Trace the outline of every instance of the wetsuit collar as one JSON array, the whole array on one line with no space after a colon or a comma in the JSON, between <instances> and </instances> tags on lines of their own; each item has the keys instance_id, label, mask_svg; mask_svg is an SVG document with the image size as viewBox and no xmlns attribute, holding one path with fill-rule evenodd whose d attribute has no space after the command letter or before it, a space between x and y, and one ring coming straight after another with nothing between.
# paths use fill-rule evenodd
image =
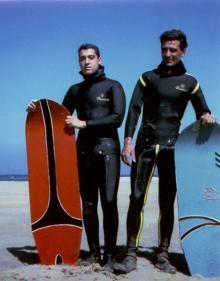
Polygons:
<instances>
[{"instance_id":1,"label":"wetsuit collar","mask_svg":"<svg viewBox=\"0 0 220 281\"><path fill-rule=\"evenodd\" d=\"M156 70L156 72L162 76L170 76L181 75L185 73L186 73L186 69L183 63L182 62L181 60L177 65L173 66L168 66L166 65L162 62L158 67Z\"/></svg>"},{"instance_id":2,"label":"wetsuit collar","mask_svg":"<svg viewBox=\"0 0 220 281\"><path fill-rule=\"evenodd\" d=\"M99 66L98 71L91 75L84 75L81 70L79 73L83 76L83 77L86 82L92 82L99 81L105 79L105 77L104 66L100 65Z\"/></svg>"}]
</instances>

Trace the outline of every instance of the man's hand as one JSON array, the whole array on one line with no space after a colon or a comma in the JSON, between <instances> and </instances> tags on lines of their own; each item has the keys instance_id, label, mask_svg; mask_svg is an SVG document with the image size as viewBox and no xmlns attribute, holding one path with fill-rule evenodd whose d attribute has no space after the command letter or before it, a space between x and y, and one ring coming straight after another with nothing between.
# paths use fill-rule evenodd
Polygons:
<instances>
[{"instance_id":1,"label":"man's hand","mask_svg":"<svg viewBox=\"0 0 220 281\"><path fill-rule=\"evenodd\" d=\"M81 120L76 117L71 116L67 116L65 121L67 126L70 128L71 128L74 127L72 128L82 129L86 127L86 121Z\"/></svg>"},{"instance_id":2,"label":"man's hand","mask_svg":"<svg viewBox=\"0 0 220 281\"><path fill-rule=\"evenodd\" d=\"M213 124L217 121L216 120L215 116L209 113L204 113L201 117L201 125L204 126L208 126Z\"/></svg>"},{"instance_id":3,"label":"man's hand","mask_svg":"<svg viewBox=\"0 0 220 281\"><path fill-rule=\"evenodd\" d=\"M28 105L26 109L27 112L31 112L35 111L36 107L36 104L37 100L32 100Z\"/></svg>"},{"instance_id":4,"label":"man's hand","mask_svg":"<svg viewBox=\"0 0 220 281\"><path fill-rule=\"evenodd\" d=\"M121 154L121 158L124 163L129 166L131 166L131 162L130 157L134 163L135 162L136 162L135 152L132 145L132 139L130 137L126 137L128 138L125 138L124 146Z\"/></svg>"}]
</instances>

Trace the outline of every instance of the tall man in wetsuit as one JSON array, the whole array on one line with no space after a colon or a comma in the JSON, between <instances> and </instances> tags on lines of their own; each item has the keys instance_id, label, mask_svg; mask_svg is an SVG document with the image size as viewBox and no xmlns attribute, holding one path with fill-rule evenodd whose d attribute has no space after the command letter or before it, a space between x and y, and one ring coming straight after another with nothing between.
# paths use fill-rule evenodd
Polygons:
<instances>
[{"instance_id":1,"label":"tall man in wetsuit","mask_svg":"<svg viewBox=\"0 0 220 281\"><path fill-rule=\"evenodd\" d=\"M201 89L196 79L187 73L180 58L186 54L187 42L186 37L183 32L176 30L172 30L163 33L160 38L161 44L162 63L154 70L143 73L138 80L131 99L125 129L125 141L122 153L122 159L126 164L130 165L129 158L132 157L131 174L131 189L130 202L127 219L127 255L121 264L115 264L115 271L126 273L136 269L136 257L140 233L143 222L143 215L145 200L150 182L156 165L158 169L159 183L159 205L160 209L159 234L159 246L156 266L163 271L171 273L175 273L176 269L169 261L168 250L173 229L174 219L174 203L176 192L175 165L174 158L174 149L177 138L181 120L187 105L188 101L191 101L196 113L196 118L201 120L202 124L215 122L215 118L211 113L206 103ZM140 113L143 108L143 117L137 138L135 151L132 146L132 138L134 134Z\"/></svg>"},{"instance_id":2,"label":"tall man in wetsuit","mask_svg":"<svg viewBox=\"0 0 220 281\"><path fill-rule=\"evenodd\" d=\"M116 249L116 244L118 225L117 195L120 172L120 146L117 129L121 124L123 120L125 111L125 96L123 88L119 82L105 77L104 68L101 64L100 52L98 47L92 44L82 44L78 50L79 59L79 63L84 81L70 87L65 96L62 104L68 109L71 114L76 110L78 117L67 116L66 121L66 126L80 129L79 130L77 141L78 161L79 169L80 191L83 205L83 217L90 253L89 257L83 265L101 261L99 235L99 223L97 209L99 191L103 213L104 241L105 245L104 260L106 270L113 271L113 260ZM33 109L34 103L29 104L29 110Z\"/></svg>"}]
</instances>

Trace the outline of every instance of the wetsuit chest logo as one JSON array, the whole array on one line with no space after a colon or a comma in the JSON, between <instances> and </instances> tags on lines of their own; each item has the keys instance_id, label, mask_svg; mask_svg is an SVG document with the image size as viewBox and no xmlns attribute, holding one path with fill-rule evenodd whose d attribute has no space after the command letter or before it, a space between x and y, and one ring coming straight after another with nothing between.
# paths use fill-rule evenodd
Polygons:
<instances>
[{"instance_id":1,"label":"wetsuit chest logo","mask_svg":"<svg viewBox=\"0 0 220 281\"><path fill-rule=\"evenodd\" d=\"M184 92L188 92L188 90L185 84L181 83L181 84L176 86L175 88L180 91Z\"/></svg>"},{"instance_id":2,"label":"wetsuit chest logo","mask_svg":"<svg viewBox=\"0 0 220 281\"><path fill-rule=\"evenodd\" d=\"M102 92L99 97L98 95L96 98L96 100L100 101L109 102L109 98L105 97L105 96Z\"/></svg>"}]
</instances>

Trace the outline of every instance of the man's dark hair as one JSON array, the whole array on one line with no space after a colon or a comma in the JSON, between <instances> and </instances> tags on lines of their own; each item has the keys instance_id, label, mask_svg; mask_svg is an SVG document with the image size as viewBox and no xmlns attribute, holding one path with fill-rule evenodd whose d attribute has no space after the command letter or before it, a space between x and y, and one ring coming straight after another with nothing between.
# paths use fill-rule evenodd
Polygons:
<instances>
[{"instance_id":1,"label":"man's dark hair","mask_svg":"<svg viewBox=\"0 0 220 281\"><path fill-rule=\"evenodd\" d=\"M162 45L165 41L172 40L179 40L180 42L180 47L182 50L186 48L188 45L185 33L180 30L172 29L174 30L165 31L160 37L160 41Z\"/></svg>"},{"instance_id":2,"label":"man's dark hair","mask_svg":"<svg viewBox=\"0 0 220 281\"><path fill-rule=\"evenodd\" d=\"M96 46L96 45L89 43L84 43L86 44L82 44L78 49L78 55L80 55L80 51L83 49L93 49L98 57L100 57L100 52L99 47Z\"/></svg>"}]
</instances>

